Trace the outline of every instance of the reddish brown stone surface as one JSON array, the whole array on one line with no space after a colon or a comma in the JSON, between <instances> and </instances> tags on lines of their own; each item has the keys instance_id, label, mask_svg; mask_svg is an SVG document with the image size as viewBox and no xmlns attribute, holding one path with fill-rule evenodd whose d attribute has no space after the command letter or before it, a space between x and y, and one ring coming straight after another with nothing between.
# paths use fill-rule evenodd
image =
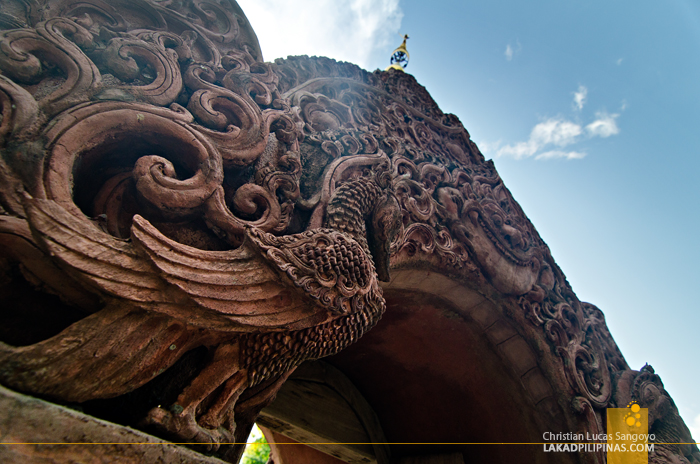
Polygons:
<instances>
[{"instance_id":1,"label":"reddish brown stone surface","mask_svg":"<svg viewBox=\"0 0 700 464\"><path fill-rule=\"evenodd\" d=\"M211 457L207 457L181 446L174 445L136 430L100 420L77 411L24 395L0 387L0 409L2 413L0 429L0 461L6 463L108 463L131 464L151 463L156 464L223 464L221 460Z\"/></svg>"},{"instance_id":2,"label":"reddish brown stone surface","mask_svg":"<svg viewBox=\"0 0 700 464\"><path fill-rule=\"evenodd\" d=\"M8 0L0 20L0 292L0 382L13 389L65 403L78 403L89 413L177 440L199 443L198 448L237 462L245 439L256 417L300 362L340 353L378 323L388 302L396 314L386 316L387 352L358 345L410 372L418 362L435 366L420 370L419 378L450 378L454 369L438 359L446 351L454 364L463 355L480 376L458 375L438 397L446 400L425 411L424 420L444 409L451 418L476 402L508 404L525 412L521 433L531 438L554 422L572 431L602 433L605 408L614 403L620 380L631 371L609 333L600 309L579 301L535 229L456 117L442 112L429 95L410 75L395 71L368 73L353 65L322 58L297 57L264 64L254 32L234 1ZM390 379L361 373L382 366L359 359L342 367L370 395L399 389L399 371ZM450 336L460 322L441 318L443 310L467 319L484 356L474 356L460 337ZM401 291L429 295L415 313L424 313L406 327L397 319L410 304ZM658 418L678 440L685 432L674 408ZM383 419L402 442L399 417L412 399L407 398ZM698 463L695 448L667 449L664 460L677 455ZM407 357L412 348L400 348L413 335L430 348ZM471 434L476 423L494 421L485 412L463 427ZM641 391L630 389L630 398L644 403ZM499 382L487 389L489 368ZM598 462L603 456L582 456L583 461ZM471 391L463 404L456 392Z\"/></svg>"},{"instance_id":3,"label":"reddish brown stone surface","mask_svg":"<svg viewBox=\"0 0 700 464\"><path fill-rule=\"evenodd\" d=\"M305 463L326 464L341 464L344 462L331 456L299 443L283 435L264 429L265 436L270 445L272 458L275 464L289 464L305 462Z\"/></svg>"},{"instance_id":4,"label":"reddish brown stone surface","mask_svg":"<svg viewBox=\"0 0 700 464\"><path fill-rule=\"evenodd\" d=\"M421 454L463 453L466 462L479 462L491 459L495 462L548 462L538 446L461 446L456 443L494 443L503 441L517 443L538 443L544 430L567 430L565 412L555 408L555 416L545 410L546 400L554 398L554 391L534 360L534 354L518 333L500 343L491 343L484 335L484 331L471 316L474 307L458 308L429 293L389 289L385 291L387 312L381 322L357 344L328 359L348 376L373 406L383 427L388 442L405 444L392 447L392 457L396 459ZM495 323L511 324L497 310ZM524 343L528 354L511 351ZM541 379L541 385L527 383L534 375ZM409 443L442 443L429 446L413 445ZM556 462L565 462L566 457L558 456Z\"/></svg>"}]
</instances>

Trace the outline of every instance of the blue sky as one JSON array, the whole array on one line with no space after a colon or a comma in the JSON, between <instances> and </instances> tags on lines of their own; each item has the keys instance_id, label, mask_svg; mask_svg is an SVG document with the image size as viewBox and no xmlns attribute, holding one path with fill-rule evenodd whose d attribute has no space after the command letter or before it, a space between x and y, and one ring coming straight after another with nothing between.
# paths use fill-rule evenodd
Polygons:
<instances>
[{"instance_id":1,"label":"blue sky","mask_svg":"<svg viewBox=\"0 0 700 464\"><path fill-rule=\"evenodd\" d=\"M491 0L487 2L395 0L239 0L257 33L266 61L290 54L322 55L359 64L369 70L387 67L390 54L401 41L399 34L409 33L408 48L411 58L407 71L426 87L443 111L456 114L487 158L492 158L502 178L548 245L580 299L594 303L604 311L612 333L631 367L639 370L648 361L661 376L696 439L700 439L700 308L695 295L700 286L700 128L700 3L688 0L606 2L565 0L529 2Z\"/></svg>"}]
</instances>

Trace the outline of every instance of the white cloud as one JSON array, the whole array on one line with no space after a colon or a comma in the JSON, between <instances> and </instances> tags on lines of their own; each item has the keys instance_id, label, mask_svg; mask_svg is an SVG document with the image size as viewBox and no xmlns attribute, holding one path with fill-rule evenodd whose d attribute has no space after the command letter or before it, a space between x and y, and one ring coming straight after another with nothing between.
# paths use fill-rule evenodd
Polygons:
<instances>
[{"instance_id":1,"label":"white cloud","mask_svg":"<svg viewBox=\"0 0 700 464\"><path fill-rule=\"evenodd\" d=\"M700 439L700 414L698 414L693 420L691 424L688 424L688 428L690 429L691 435L696 442Z\"/></svg>"},{"instance_id":2,"label":"white cloud","mask_svg":"<svg viewBox=\"0 0 700 464\"><path fill-rule=\"evenodd\" d=\"M494 157L510 157L516 159L521 159L533 157L537 160L560 159L572 160L584 158L587 154L578 150L564 150L560 149L579 142L583 138L601 137L605 138L620 132L615 120L620 115L616 114L609 115L600 111L596 116L596 120L584 127L574 122L560 118L551 118L538 124L533 128L527 141L501 146L500 141L494 144L481 143L482 151Z\"/></svg>"},{"instance_id":3,"label":"white cloud","mask_svg":"<svg viewBox=\"0 0 700 464\"><path fill-rule=\"evenodd\" d=\"M491 151L495 152L495 157L505 156L520 159L531 157L535 155L545 147L553 145L559 147L564 147L576 142L577 138L583 133L582 127L575 123L558 118L552 118L538 124L532 129L528 141L510 145L500 146L500 143L492 145L488 144L482 144L482 149L487 152L486 147ZM574 152L550 151L539 154L536 159L564 158L571 159L582 158L585 154Z\"/></svg>"},{"instance_id":4,"label":"white cloud","mask_svg":"<svg viewBox=\"0 0 700 464\"><path fill-rule=\"evenodd\" d=\"M260 43L265 60L269 61L290 55L310 55L325 56L339 60L352 62L366 68L373 63L372 58L373 54L388 47L397 47L402 41L398 34L403 16L398 0L306 0L301 8L299 3L286 0L237 0L251 23Z\"/></svg>"},{"instance_id":5,"label":"white cloud","mask_svg":"<svg viewBox=\"0 0 700 464\"><path fill-rule=\"evenodd\" d=\"M616 123L616 119L620 114L612 114L610 115L605 112L598 112L596 115L596 120L586 126L586 130L590 136L596 136L606 138L610 136L618 134L620 131Z\"/></svg>"},{"instance_id":6,"label":"white cloud","mask_svg":"<svg viewBox=\"0 0 700 464\"><path fill-rule=\"evenodd\" d=\"M586 101L587 93L587 88L580 84L578 90L574 94L574 106L577 110L581 111Z\"/></svg>"},{"instance_id":7,"label":"white cloud","mask_svg":"<svg viewBox=\"0 0 700 464\"><path fill-rule=\"evenodd\" d=\"M510 61L512 60L513 54L513 50L510 44L507 45L504 55L505 54L507 60Z\"/></svg>"},{"instance_id":8,"label":"white cloud","mask_svg":"<svg viewBox=\"0 0 700 464\"><path fill-rule=\"evenodd\" d=\"M530 141L532 141L541 147L552 144L562 147L575 142L575 140L582 132L581 126L572 122L554 118L538 124L533 129L530 136Z\"/></svg>"},{"instance_id":9,"label":"white cloud","mask_svg":"<svg viewBox=\"0 0 700 464\"><path fill-rule=\"evenodd\" d=\"M540 154L535 157L536 160L550 159L559 158L565 158L569 160L576 159L581 159L585 157L586 153L574 151L567 152L563 151L556 150L552 150Z\"/></svg>"},{"instance_id":10,"label":"white cloud","mask_svg":"<svg viewBox=\"0 0 700 464\"><path fill-rule=\"evenodd\" d=\"M512 60L514 55L518 53L522 50L522 47L518 39L518 41L516 41L516 46L514 49L509 42L509 44L507 44L504 54L506 58L507 62Z\"/></svg>"},{"instance_id":11,"label":"white cloud","mask_svg":"<svg viewBox=\"0 0 700 464\"><path fill-rule=\"evenodd\" d=\"M616 63L619 67L622 63L623 61L623 58L619 58L616 62Z\"/></svg>"},{"instance_id":12,"label":"white cloud","mask_svg":"<svg viewBox=\"0 0 700 464\"><path fill-rule=\"evenodd\" d=\"M514 145L507 145L503 147L495 146L495 157L505 156L519 159L530 157L536 153L539 148L536 144L531 141L526 142L520 142Z\"/></svg>"}]
</instances>

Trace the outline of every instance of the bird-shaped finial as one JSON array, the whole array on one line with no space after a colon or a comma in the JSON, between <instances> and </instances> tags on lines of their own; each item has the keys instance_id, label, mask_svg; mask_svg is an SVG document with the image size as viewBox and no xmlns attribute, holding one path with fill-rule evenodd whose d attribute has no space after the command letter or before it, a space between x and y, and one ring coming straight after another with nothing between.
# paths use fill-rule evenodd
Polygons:
<instances>
[{"instance_id":1,"label":"bird-shaped finial","mask_svg":"<svg viewBox=\"0 0 700 464\"><path fill-rule=\"evenodd\" d=\"M409 61L410 56L407 50L406 45L406 41L409 37L406 33L403 37L403 41L401 45L393 51L390 61L390 65L385 70L395 69L403 72L407 66Z\"/></svg>"}]
</instances>

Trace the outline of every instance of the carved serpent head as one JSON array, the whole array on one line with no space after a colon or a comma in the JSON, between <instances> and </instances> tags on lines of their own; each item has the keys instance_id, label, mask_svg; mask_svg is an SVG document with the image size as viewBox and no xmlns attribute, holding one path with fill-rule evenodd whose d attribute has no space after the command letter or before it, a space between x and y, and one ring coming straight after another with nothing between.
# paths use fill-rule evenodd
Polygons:
<instances>
[{"instance_id":1,"label":"carved serpent head","mask_svg":"<svg viewBox=\"0 0 700 464\"><path fill-rule=\"evenodd\" d=\"M390 246L398 234L401 229L402 215L399 203L395 196L392 192L388 191L378 201L368 221L368 245L373 258L375 262L376 269L379 280L386 282L390 281L389 269L390 263Z\"/></svg>"}]
</instances>

